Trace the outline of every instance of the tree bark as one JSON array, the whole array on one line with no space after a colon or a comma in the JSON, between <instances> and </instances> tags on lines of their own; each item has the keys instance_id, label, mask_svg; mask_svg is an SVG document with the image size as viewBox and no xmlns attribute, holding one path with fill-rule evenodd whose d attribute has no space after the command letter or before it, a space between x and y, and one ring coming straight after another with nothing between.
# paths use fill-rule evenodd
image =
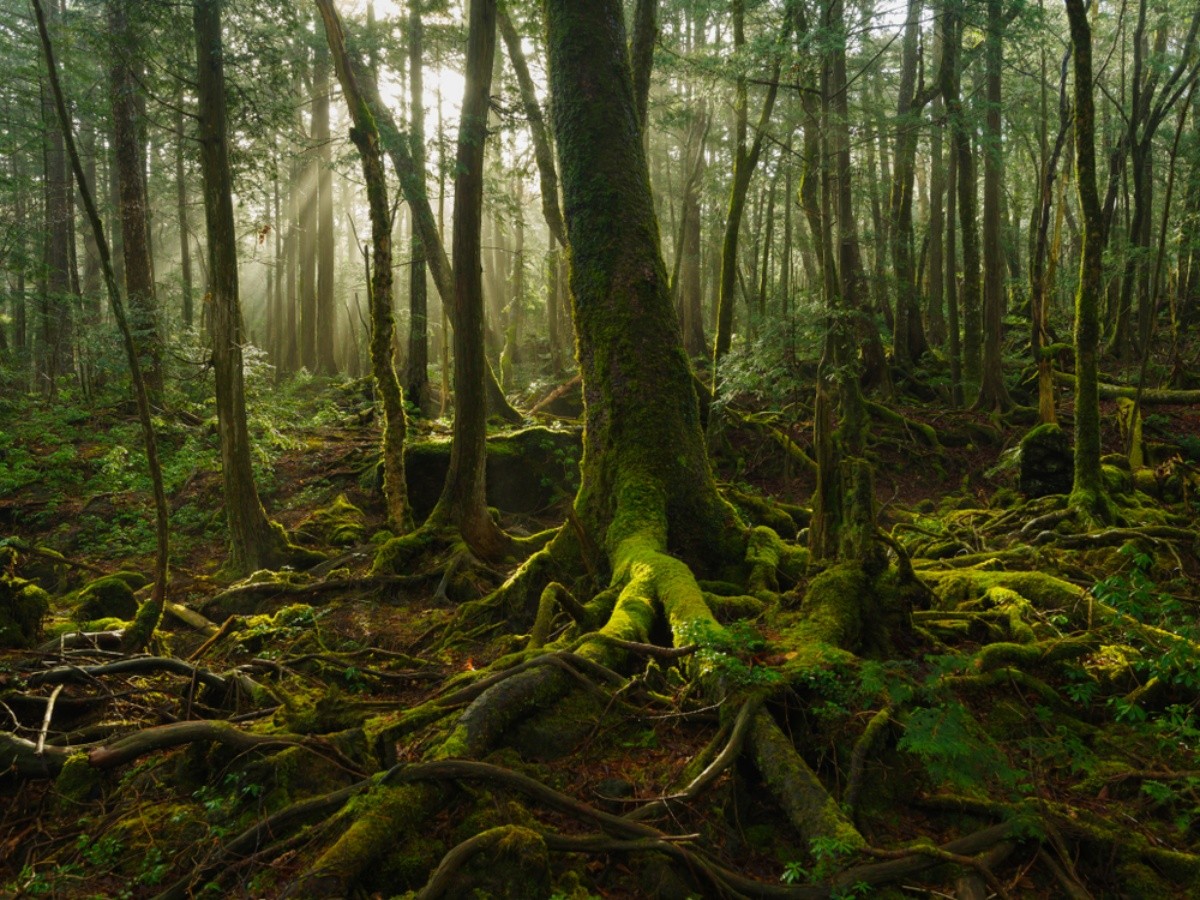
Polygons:
<instances>
[{"instance_id":1,"label":"tree bark","mask_svg":"<svg viewBox=\"0 0 1200 900\"><path fill-rule=\"evenodd\" d=\"M636 561L668 565L667 550L703 571L711 572L740 553L740 530L730 530L735 514L717 493L702 434L692 372L682 345L662 258L646 160L639 131L620 3L614 0L580 3L569 0L550 0L546 5L550 83L555 106L554 123L572 257L571 284L586 413L582 483L575 507L587 532L603 542L616 578L628 578Z\"/></svg>"},{"instance_id":2,"label":"tree bark","mask_svg":"<svg viewBox=\"0 0 1200 900\"><path fill-rule=\"evenodd\" d=\"M388 527L399 532L411 527L411 513L407 500L403 450L408 430L401 387L392 363L393 321L391 300L392 296L391 211L388 200L386 172L378 129L363 98L357 79L348 59L341 22L331 0L316 0L323 20L330 53L354 124L350 136L360 155L367 189L372 229L372 262L370 292L372 369L384 406L383 468Z\"/></svg>"},{"instance_id":3,"label":"tree bark","mask_svg":"<svg viewBox=\"0 0 1200 900\"><path fill-rule=\"evenodd\" d=\"M414 225L410 239L411 264L409 282L410 325L405 377L405 392L408 402L423 415L433 414L428 373L428 310L426 254L420 232ZM410 0L408 20L410 113L412 151L414 166L421 172L425 171L425 124L423 67L424 44L424 29L420 0Z\"/></svg>"},{"instance_id":4,"label":"tree bark","mask_svg":"<svg viewBox=\"0 0 1200 900\"><path fill-rule=\"evenodd\" d=\"M1072 501L1093 515L1103 517L1104 491L1100 460L1101 455L1098 382L1099 305L1103 290L1103 265L1104 235L1103 215L1096 184L1095 139L1091 32L1083 0L1065 0L1074 52L1074 119L1077 185L1081 209L1082 241L1079 281L1076 295L1074 332L1076 379L1075 400L1075 435Z\"/></svg>"},{"instance_id":5,"label":"tree bark","mask_svg":"<svg viewBox=\"0 0 1200 900\"><path fill-rule=\"evenodd\" d=\"M453 229L455 267L454 294L454 379L455 413L449 470L439 499L428 521L435 527L449 526L458 530L476 554L488 559L503 557L510 541L488 515L485 492L486 434L487 405L484 390L488 368L484 344L484 302L481 271L481 236L484 157L487 131L488 99L491 85L496 35L496 0L470 0L464 96L459 131L454 194Z\"/></svg>"},{"instance_id":6,"label":"tree bark","mask_svg":"<svg viewBox=\"0 0 1200 900\"><path fill-rule=\"evenodd\" d=\"M335 233L333 211L330 124L330 61L327 47L319 42L314 56L312 114L313 139L316 144L317 243L316 338L316 372L330 376L338 371L334 352L337 314L334 299Z\"/></svg>"},{"instance_id":7,"label":"tree bark","mask_svg":"<svg viewBox=\"0 0 1200 900\"><path fill-rule=\"evenodd\" d=\"M238 287L238 266L232 200L232 177L228 158L221 16L223 0L194 0L193 9L198 68L197 87L201 163L208 243L210 288L210 316L225 508L230 537L229 570L238 574L277 566L286 559L287 541L281 527L269 521L260 500L254 480L245 404L242 347L244 343Z\"/></svg>"}]
</instances>

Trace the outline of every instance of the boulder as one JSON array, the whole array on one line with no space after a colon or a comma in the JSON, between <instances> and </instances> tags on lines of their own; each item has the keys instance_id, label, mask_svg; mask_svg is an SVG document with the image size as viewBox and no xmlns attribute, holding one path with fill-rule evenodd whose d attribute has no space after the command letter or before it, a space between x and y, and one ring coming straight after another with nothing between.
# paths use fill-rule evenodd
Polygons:
<instances>
[{"instance_id":1,"label":"boulder","mask_svg":"<svg viewBox=\"0 0 1200 900\"><path fill-rule=\"evenodd\" d=\"M1033 429L1021 440L1019 487L1021 492L1031 498L1055 494L1067 494L1071 491L1073 479L1073 457L1070 439L1060 426L1053 424L1042 424Z\"/></svg>"}]
</instances>

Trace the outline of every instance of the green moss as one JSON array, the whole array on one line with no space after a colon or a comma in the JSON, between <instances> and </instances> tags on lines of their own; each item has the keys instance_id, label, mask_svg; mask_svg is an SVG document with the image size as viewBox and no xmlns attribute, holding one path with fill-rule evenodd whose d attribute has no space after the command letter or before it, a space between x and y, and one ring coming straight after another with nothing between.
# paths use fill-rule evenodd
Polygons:
<instances>
[{"instance_id":1,"label":"green moss","mask_svg":"<svg viewBox=\"0 0 1200 900\"><path fill-rule=\"evenodd\" d=\"M18 578L0 575L0 648L22 648L32 646L40 634L42 622L49 610L49 595L34 583Z\"/></svg>"},{"instance_id":2,"label":"green moss","mask_svg":"<svg viewBox=\"0 0 1200 900\"><path fill-rule=\"evenodd\" d=\"M87 753L75 753L68 757L55 780L55 789L62 808L66 813L93 798L97 793L102 780L101 773L89 763Z\"/></svg>"},{"instance_id":3,"label":"green moss","mask_svg":"<svg viewBox=\"0 0 1200 900\"><path fill-rule=\"evenodd\" d=\"M348 500L345 494L340 494L331 504L315 511L300 525L301 530L316 534L323 543L336 547L350 546L361 542L365 536L365 514Z\"/></svg>"},{"instance_id":4,"label":"green moss","mask_svg":"<svg viewBox=\"0 0 1200 900\"><path fill-rule=\"evenodd\" d=\"M137 612L138 605L128 581L119 575L101 577L90 582L68 599L73 608L72 615L77 621L84 621L112 617L128 620L133 619Z\"/></svg>"}]
</instances>

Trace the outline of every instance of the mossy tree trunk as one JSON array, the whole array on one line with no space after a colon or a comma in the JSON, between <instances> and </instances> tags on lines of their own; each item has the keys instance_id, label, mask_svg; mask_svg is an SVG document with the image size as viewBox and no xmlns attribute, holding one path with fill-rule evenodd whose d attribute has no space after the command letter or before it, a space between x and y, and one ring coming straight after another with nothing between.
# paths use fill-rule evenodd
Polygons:
<instances>
[{"instance_id":1,"label":"mossy tree trunk","mask_svg":"<svg viewBox=\"0 0 1200 900\"><path fill-rule=\"evenodd\" d=\"M570 281L586 410L582 481L575 507L586 530L603 542L615 572L629 574L638 554L674 554L704 571L741 557L741 532L732 509L719 496L705 449L691 367L681 342L662 257L636 109L620 3L614 0L583 4L564 0L550 0L546 6L550 83L555 105L554 123L571 251Z\"/></svg>"},{"instance_id":2,"label":"mossy tree trunk","mask_svg":"<svg viewBox=\"0 0 1200 900\"><path fill-rule=\"evenodd\" d=\"M893 357L898 364L907 366L918 361L928 348L917 297L918 286L914 247L913 216L913 186L921 109L916 96L919 18L923 0L909 0L903 43L892 188L889 208L890 220L889 235L896 287L895 326L893 340Z\"/></svg>"},{"instance_id":3,"label":"mossy tree trunk","mask_svg":"<svg viewBox=\"0 0 1200 900\"><path fill-rule=\"evenodd\" d=\"M481 264L481 235L484 156L496 37L496 0L472 0L470 5L464 94L457 150L453 216L454 272L454 380L455 414L449 471L439 500L428 520L432 526L456 528L476 554L493 559L504 556L510 541L490 517L486 504L485 483L487 402L484 388L489 369L485 353L484 304Z\"/></svg>"},{"instance_id":4,"label":"mossy tree trunk","mask_svg":"<svg viewBox=\"0 0 1200 900\"><path fill-rule=\"evenodd\" d=\"M410 323L405 381L405 391L408 402L423 415L433 414L428 375L428 313L426 253L419 228L413 227L410 239L411 266L409 279ZM424 49L424 24L419 0L411 0L408 21L411 141L414 166L420 171L425 170L425 133L423 59Z\"/></svg>"},{"instance_id":5,"label":"mossy tree trunk","mask_svg":"<svg viewBox=\"0 0 1200 900\"><path fill-rule=\"evenodd\" d=\"M1104 232L1102 211L1096 186L1095 135L1091 32L1083 0L1066 0L1074 57L1074 119L1077 184L1081 209L1082 245L1079 281L1076 295L1074 333L1076 370L1074 472L1072 501L1094 515L1103 510L1097 357L1099 338L1099 306L1103 291L1103 266Z\"/></svg>"},{"instance_id":6,"label":"mossy tree trunk","mask_svg":"<svg viewBox=\"0 0 1200 900\"><path fill-rule=\"evenodd\" d=\"M411 514L407 499L404 463L404 450L407 428L403 394L393 364L392 345L394 326L391 303L393 285L391 241L392 219L387 190L387 181L378 129L362 96L357 79L347 57L344 35L339 17L330 0L317 0L324 25L329 49L352 120L351 139L360 153L367 191L372 230L372 260L369 304L371 324L370 353L374 378L384 407L383 468L388 524L393 530L404 531L411 525Z\"/></svg>"},{"instance_id":7,"label":"mossy tree trunk","mask_svg":"<svg viewBox=\"0 0 1200 900\"><path fill-rule=\"evenodd\" d=\"M222 0L195 0L193 7L198 69L197 88L201 163L208 242L210 294L209 311L226 517L230 536L229 570L237 573L275 567L287 558L288 543L281 527L269 521L254 483L245 401L242 348L244 342L239 297L235 228L232 204L232 179L228 156L221 20Z\"/></svg>"}]
</instances>

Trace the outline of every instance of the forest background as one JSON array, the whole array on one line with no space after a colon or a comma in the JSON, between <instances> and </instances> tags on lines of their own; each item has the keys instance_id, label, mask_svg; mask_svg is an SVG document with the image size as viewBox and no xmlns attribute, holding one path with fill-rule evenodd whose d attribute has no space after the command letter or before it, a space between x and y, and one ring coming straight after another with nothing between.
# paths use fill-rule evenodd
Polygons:
<instances>
[{"instance_id":1,"label":"forest background","mask_svg":"<svg viewBox=\"0 0 1200 900\"><path fill-rule=\"evenodd\" d=\"M313 895L898 896L953 890L956 896L1188 896L1200 883L1197 786L1197 328L1200 324L1200 9L1172 0L1092 3L748 0L336 3L0 1L0 383L0 646L0 786L15 810L0 826L4 891L67 896Z\"/></svg>"}]
</instances>

